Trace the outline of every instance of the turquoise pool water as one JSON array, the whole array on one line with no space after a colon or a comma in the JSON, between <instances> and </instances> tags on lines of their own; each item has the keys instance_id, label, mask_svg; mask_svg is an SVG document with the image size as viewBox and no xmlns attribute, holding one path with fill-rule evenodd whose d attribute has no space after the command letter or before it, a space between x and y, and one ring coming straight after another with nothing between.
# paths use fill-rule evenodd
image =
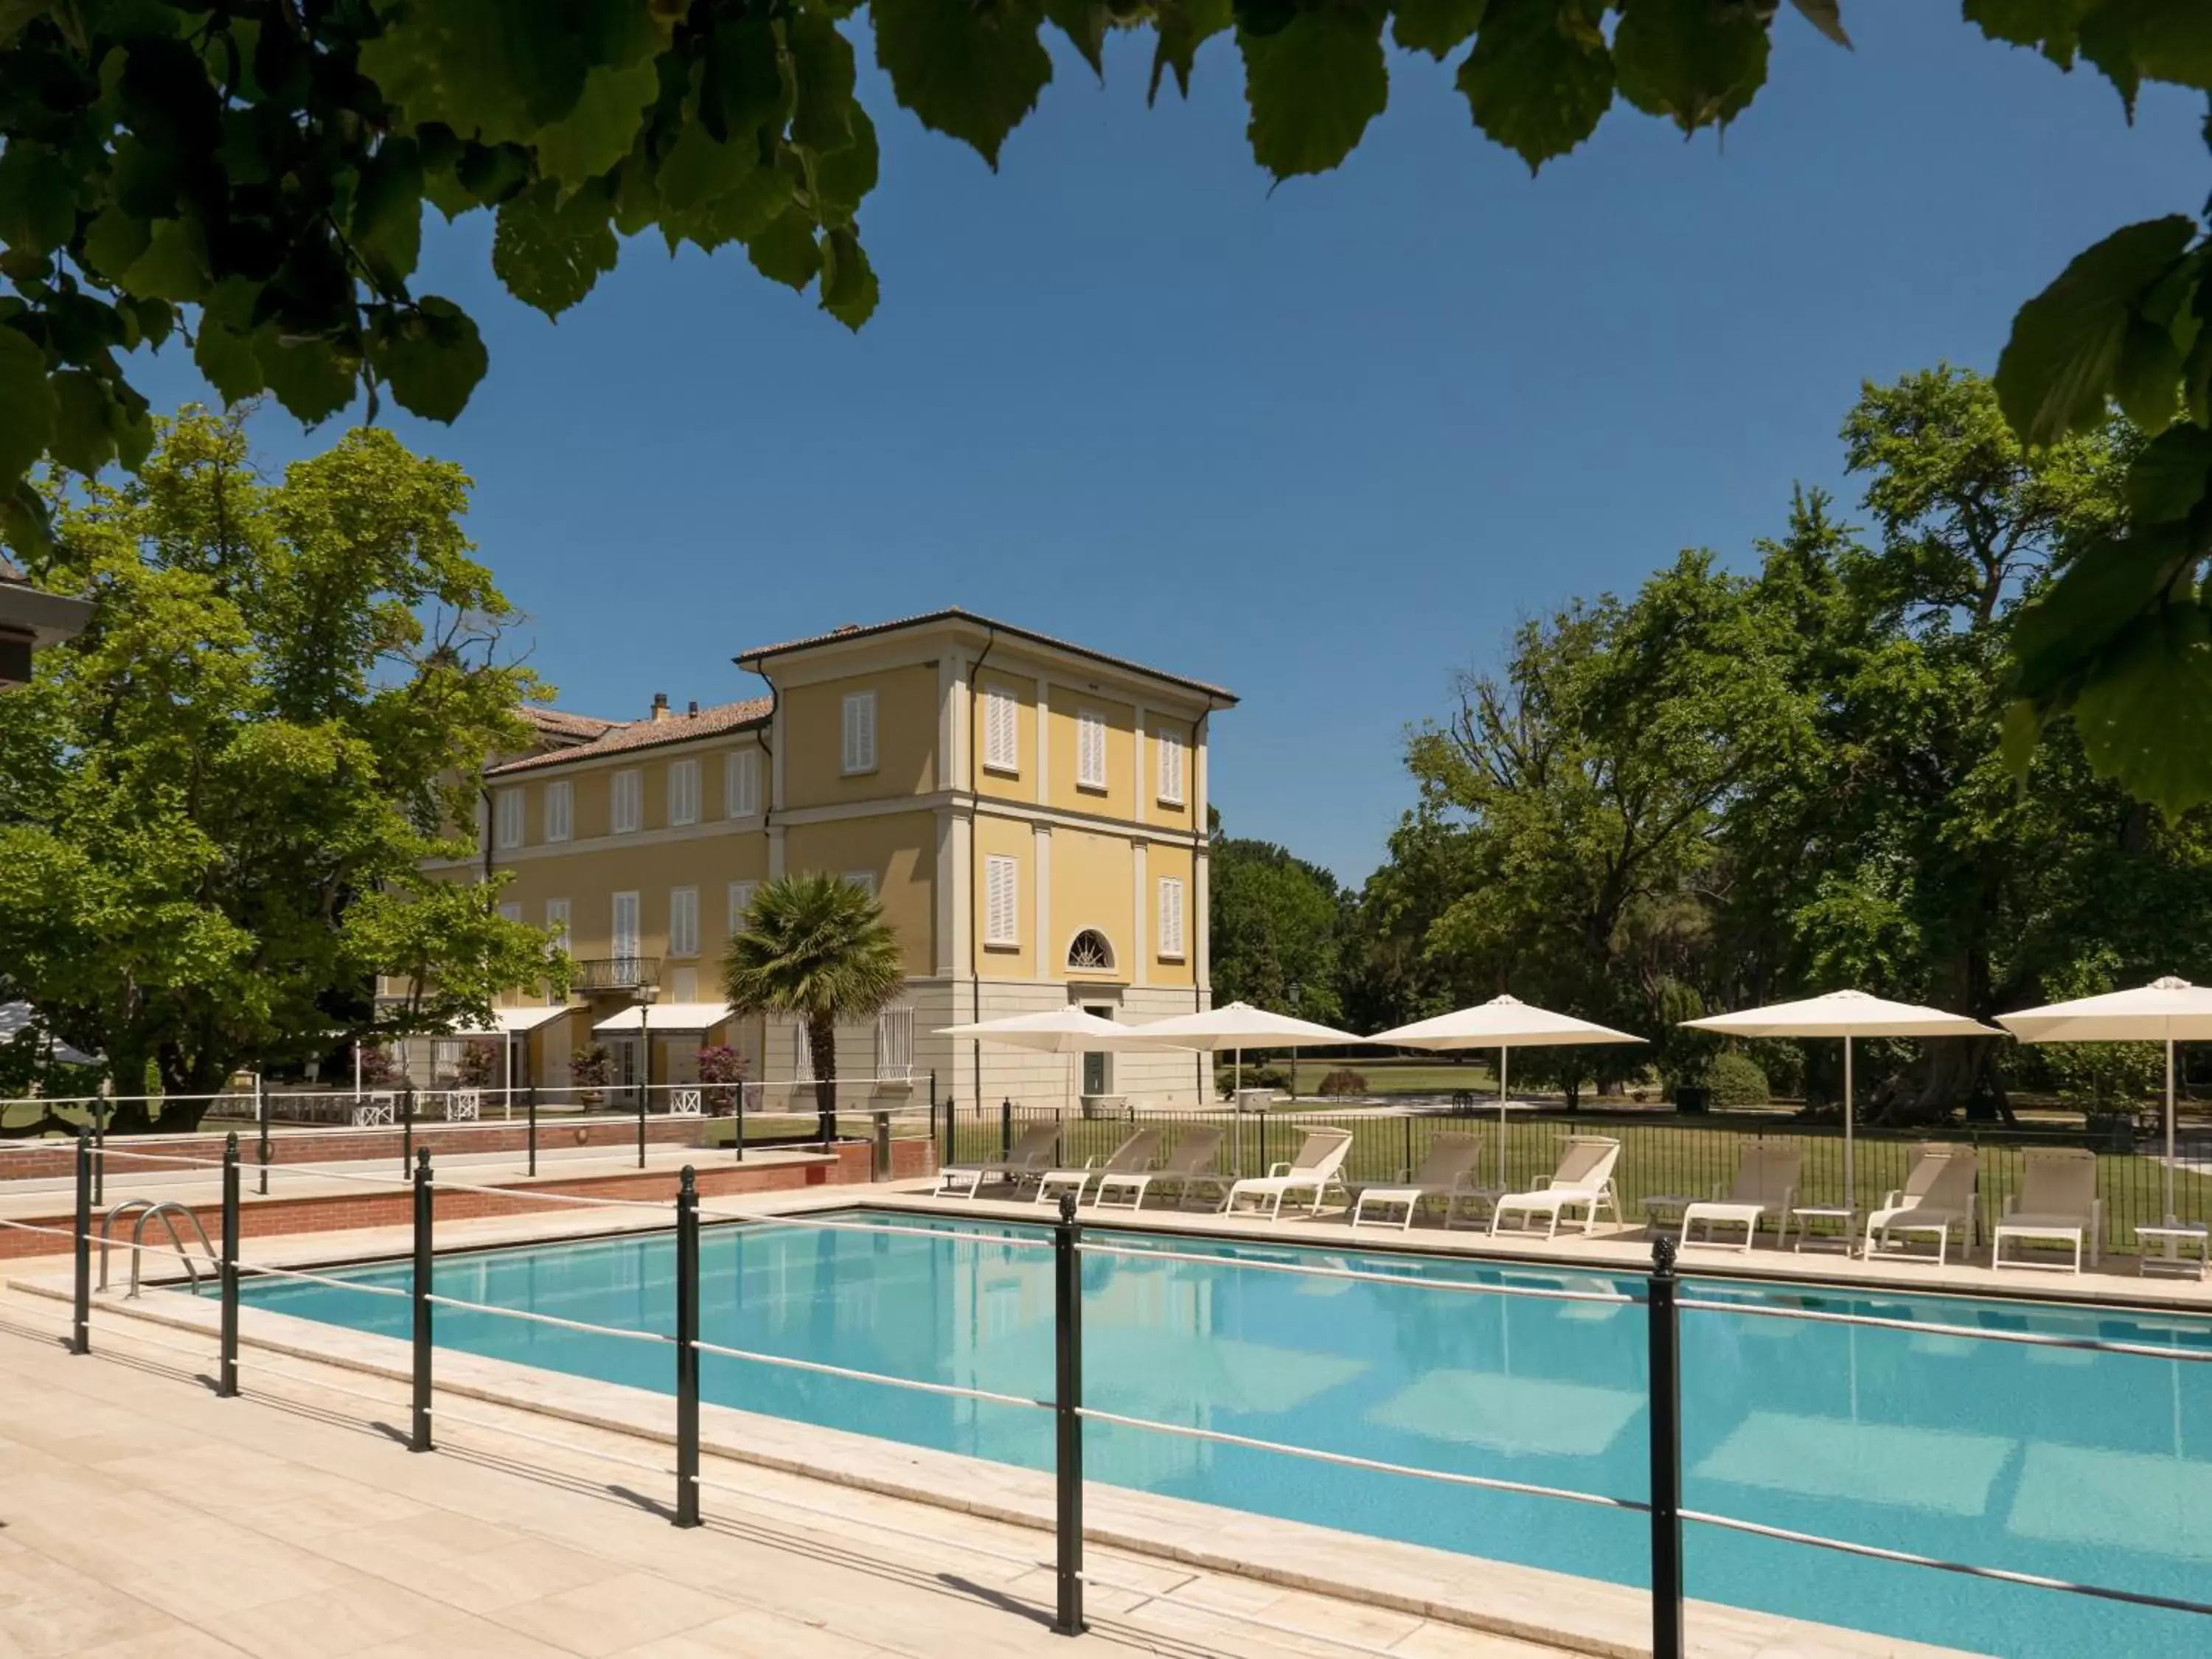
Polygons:
<instances>
[{"instance_id":1,"label":"turquoise pool water","mask_svg":"<svg viewBox=\"0 0 2212 1659\"><path fill-rule=\"evenodd\" d=\"M2212 1366L1729 1314L1683 1314L1687 1505L1807 1532L2147 1593L2212 1600ZM1395 1255L1176 1240L1172 1248L1225 1260L1200 1263L1091 1255L1085 1267L1085 1395L1100 1409L1395 1462L1640 1498L1647 1485L1644 1310L1425 1291L1423 1279L1638 1290L1636 1279ZM702 1238L702 1335L710 1342L1036 1398L1052 1392L1050 1254L999 1242L1030 1230L963 1219L929 1224L933 1238L765 1226L710 1229ZM1646 1582L1648 1540L1643 1516L1336 1467L1097 1423L1086 1430L1087 1473L1094 1480L1635 1585ZM2086 1600L1691 1527L1688 1583L1693 1596L2023 1659L2201 1655L2212 1650L2212 1619ZM710 1401L1032 1468L1051 1466L1051 1419L1043 1413L704 1357L702 1387ZM672 1237L665 1234L441 1257L439 1293L634 1329L672 1328ZM1706 1282L1692 1292L1946 1324L1991 1326L2212 1351L2212 1321L2033 1304ZM673 1387L668 1349L441 1307L439 1345L666 1393ZM407 1304L318 1285L249 1279L242 1294L256 1306L404 1338ZM1349 1265L1405 1277L1406 1286L1240 1270L1227 1257ZM338 1277L404 1287L410 1268L404 1262L347 1270ZM1115 1243L1156 1244L1158 1236L1097 1231Z\"/></svg>"}]
</instances>

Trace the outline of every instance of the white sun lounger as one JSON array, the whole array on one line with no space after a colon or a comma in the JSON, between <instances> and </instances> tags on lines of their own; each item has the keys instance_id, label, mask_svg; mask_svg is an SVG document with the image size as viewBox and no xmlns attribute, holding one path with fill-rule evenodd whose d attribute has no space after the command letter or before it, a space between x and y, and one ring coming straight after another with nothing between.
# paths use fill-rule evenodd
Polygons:
<instances>
[{"instance_id":1,"label":"white sun lounger","mask_svg":"<svg viewBox=\"0 0 2212 1659\"><path fill-rule=\"evenodd\" d=\"M1978 1158L1972 1146L1947 1143L1925 1143L1916 1147L1905 1188L1888 1192L1881 1206L1869 1215L1865 1252L1870 1258L1877 1249L1896 1252L1896 1236L1932 1236L1936 1243L1936 1265L1944 1266L1953 1229L1960 1231L1968 1249L1975 1241Z\"/></svg>"},{"instance_id":2,"label":"white sun lounger","mask_svg":"<svg viewBox=\"0 0 2212 1659\"><path fill-rule=\"evenodd\" d=\"M1041 1177L1053 1167L1062 1128L1058 1120L1032 1126L1024 1131L1003 1158L949 1166L940 1170L935 1196L963 1196L972 1201L986 1182L995 1180L1018 1187Z\"/></svg>"},{"instance_id":3,"label":"white sun lounger","mask_svg":"<svg viewBox=\"0 0 2212 1659\"><path fill-rule=\"evenodd\" d=\"M1680 1241L1685 1246L1696 1243L1715 1248L1737 1249L1747 1254L1752 1249L1759 1220L1769 1212L1778 1215L1780 1225L1777 1248L1785 1246L1804 1153L1801 1147L1755 1141L1743 1148L1734 1182L1726 1194L1687 1205L1681 1212ZM1715 1227L1743 1229L1741 1244L1713 1237ZM1705 1237L1697 1240L1692 1234L1702 1224Z\"/></svg>"},{"instance_id":4,"label":"white sun lounger","mask_svg":"<svg viewBox=\"0 0 2212 1659\"><path fill-rule=\"evenodd\" d=\"M1099 1173L1091 1199L1095 1206L1139 1208L1152 1187L1157 1183L1176 1188L1179 1200L1200 1187L1219 1191L1228 1187L1231 1179L1215 1168L1224 1135L1220 1128L1201 1127L1183 1133L1157 1169L1107 1170ZM1127 1194L1118 1201L1109 1194Z\"/></svg>"},{"instance_id":5,"label":"white sun lounger","mask_svg":"<svg viewBox=\"0 0 2212 1659\"><path fill-rule=\"evenodd\" d=\"M2025 1152L2022 1184L2018 1193L2007 1199L2004 1215L1993 1230L1992 1267L2038 1267L2058 1264L2027 1259L2005 1260L2006 1241L2070 1244L2074 1254L2070 1271L2079 1274L2085 1249L2093 1269L2100 1264L2103 1221L2102 1200L2096 1194L2097 1158L2086 1148L2035 1148Z\"/></svg>"},{"instance_id":6,"label":"white sun lounger","mask_svg":"<svg viewBox=\"0 0 2212 1659\"><path fill-rule=\"evenodd\" d=\"M1440 1199L1444 1204L1444 1224L1449 1229L1459 1204L1467 1200L1487 1201L1484 1190L1474 1185L1471 1176L1480 1152L1480 1140L1474 1135L1443 1135L1431 1141L1419 1169L1401 1170L1395 1182L1358 1187L1351 1222L1355 1229L1369 1219L1364 1213L1370 1204L1382 1210L1401 1210L1401 1231L1409 1231L1419 1206L1425 1199Z\"/></svg>"},{"instance_id":7,"label":"white sun lounger","mask_svg":"<svg viewBox=\"0 0 2212 1659\"><path fill-rule=\"evenodd\" d=\"M1157 1154L1164 1132L1158 1127L1146 1127L1129 1134L1102 1164L1094 1158L1078 1169L1060 1169L1046 1171L1038 1180L1034 1201L1045 1204L1058 1191L1072 1190L1079 1204L1091 1180L1109 1173L1138 1173L1148 1170Z\"/></svg>"},{"instance_id":8,"label":"white sun lounger","mask_svg":"<svg viewBox=\"0 0 2212 1659\"><path fill-rule=\"evenodd\" d=\"M1271 1219L1279 1220L1285 1196L1303 1192L1309 1196L1309 1214L1317 1213L1326 1188L1343 1186L1339 1171L1354 1141L1352 1131L1332 1128L1309 1130L1304 1144L1291 1160L1272 1164L1267 1176L1241 1179L1231 1185L1222 1206L1223 1213L1233 1212L1240 1199L1249 1199L1267 1206Z\"/></svg>"},{"instance_id":9,"label":"white sun lounger","mask_svg":"<svg viewBox=\"0 0 2212 1659\"><path fill-rule=\"evenodd\" d=\"M1565 1209L1579 1209L1583 1213L1581 1231L1585 1236L1594 1230L1600 1208L1611 1207L1617 1224L1622 1218L1612 1186L1613 1171L1621 1153L1621 1142L1612 1138L1577 1136L1566 1140L1556 1170L1540 1189L1498 1197L1492 1211L1490 1231L1494 1237L1509 1212L1524 1218L1515 1231L1534 1231L1528 1223L1540 1215L1547 1218L1546 1238L1555 1237Z\"/></svg>"}]
</instances>

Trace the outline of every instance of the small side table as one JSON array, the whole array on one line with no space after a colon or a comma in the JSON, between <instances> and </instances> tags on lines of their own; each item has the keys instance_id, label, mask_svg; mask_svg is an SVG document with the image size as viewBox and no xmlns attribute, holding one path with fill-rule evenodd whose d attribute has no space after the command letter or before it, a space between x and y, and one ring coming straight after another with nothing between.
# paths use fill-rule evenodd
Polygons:
<instances>
[{"instance_id":1,"label":"small side table","mask_svg":"<svg viewBox=\"0 0 2212 1659\"><path fill-rule=\"evenodd\" d=\"M1790 1212L1798 1224L1799 1231L1795 1250L1802 1254L1809 1244L1816 1251L1839 1252L1850 1257L1855 1251L1854 1227L1855 1210L1847 1206L1815 1206L1794 1207ZM1814 1233L1811 1224L1816 1220L1830 1220L1840 1223L1838 1233Z\"/></svg>"},{"instance_id":2,"label":"small side table","mask_svg":"<svg viewBox=\"0 0 2212 1659\"><path fill-rule=\"evenodd\" d=\"M2140 1273L2146 1277L2160 1275L2187 1276L2201 1280L2212 1276L2212 1229L2200 1224L2172 1223L2139 1225L2135 1229L2140 1252ZM2154 1242L2163 1244L2163 1253L2154 1255L2149 1246Z\"/></svg>"},{"instance_id":3,"label":"small side table","mask_svg":"<svg viewBox=\"0 0 2212 1659\"><path fill-rule=\"evenodd\" d=\"M1647 1218L1648 1229L1672 1227L1679 1233L1681 1226L1683 1213L1690 1206L1700 1200L1692 1197L1677 1194L1650 1194L1640 1200Z\"/></svg>"}]
</instances>

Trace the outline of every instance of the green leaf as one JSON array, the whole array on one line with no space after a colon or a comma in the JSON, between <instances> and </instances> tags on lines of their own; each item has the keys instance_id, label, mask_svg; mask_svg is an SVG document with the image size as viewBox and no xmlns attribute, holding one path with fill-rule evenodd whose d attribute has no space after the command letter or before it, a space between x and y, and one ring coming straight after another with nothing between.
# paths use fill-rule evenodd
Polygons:
<instances>
[{"instance_id":1,"label":"green leaf","mask_svg":"<svg viewBox=\"0 0 2212 1659\"><path fill-rule=\"evenodd\" d=\"M589 73L576 106L564 119L542 130L536 148L541 173L569 191L606 173L631 151L646 111L657 100L659 85L658 67L652 59L625 66L597 65Z\"/></svg>"},{"instance_id":2,"label":"green leaf","mask_svg":"<svg viewBox=\"0 0 2212 1659\"><path fill-rule=\"evenodd\" d=\"M57 417L56 397L47 376L45 352L21 331L0 324L0 489L30 469L52 442Z\"/></svg>"},{"instance_id":3,"label":"green leaf","mask_svg":"<svg viewBox=\"0 0 2212 1659\"><path fill-rule=\"evenodd\" d=\"M1113 21L1112 13L1103 0L1042 0L1046 16L1076 48L1103 83L1104 77L1103 56L1104 40Z\"/></svg>"},{"instance_id":4,"label":"green leaf","mask_svg":"<svg viewBox=\"0 0 2212 1659\"><path fill-rule=\"evenodd\" d=\"M251 338L210 316L203 318L194 343L194 362L228 408L266 389L267 380Z\"/></svg>"},{"instance_id":5,"label":"green leaf","mask_svg":"<svg viewBox=\"0 0 2212 1659\"><path fill-rule=\"evenodd\" d=\"M2124 483L2130 515L2140 525L2185 519L2206 496L2212 482L2212 431L2194 424L2173 425L2134 456Z\"/></svg>"},{"instance_id":6,"label":"green leaf","mask_svg":"<svg viewBox=\"0 0 2212 1659\"><path fill-rule=\"evenodd\" d=\"M2197 231L2193 222L2179 215L2127 226L2078 255L2055 282L2020 309L1994 376L2001 406L2014 432L2029 444L2045 444L2101 424L2118 377L2131 312L2188 247Z\"/></svg>"},{"instance_id":7,"label":"green leaf","mask_svg":"<svg viewBox=\"0 0 2212 1659\"><path fill-rule=\"evenodd\" d=\"M412 0L405 8L380 9L382 32L359 49L359 69L415 125L434 121L489 143L532 143L542 128L567 120L577 108L594 67L629 65L651 58L666 38L667 21L647 5L592 0Z\"/></svg>"},{"instance_id":8,"label":"green leaf","mask_svg":"<svg viewBox=\"0 0 2212 1659\"><path fill-rule=\"evenodd\" d=\"M55 461L86 477L94 477L115 456L115 444L109 423L109 399L104 383L96 376L82 370L67 369L57 373L51 380L56 405L52 453Z\"/></svg>"},{"instance_id":9,"label":"green leaf","mask_svg":"<svg viewBox=\"0 0 2212 1659\"><path fill-rule=\"evenodd\" d=\"M352 205L350 238L355 250L375 276L379 286L390 295L402 293L419 259L423 175L416 144L408 138L387 138L362 168Z\"/></svg>"},{"instance_id":10,"label":"green leaf","mask_svg":"<svg viewBox=\"0 0 2212 1659\"><path fill-rule=\"evenodd\" d=\"M667 209L680 214L737 188L761 163L757 139L750 133L726 142L716 142L701 120L688 122L661 162L655 181L662 201Z\"/></svg>"},{"instance_id":11,"label":"green leaf","mask_svg":"<svg viewBox=\"0 0 2212 1659\"><path fill-rule=\"evenodd\" d=\"M794 207L783 211L746 241L748 254L756 269L769 278L803 291L822 268L822 258L815 239L815 227L806 215Z\"/></svg>"},{"instance_id":12,"label":"green leaf","mask_svg":"<svg viewBox=\"0 0 2212 1659\"><path fill-rule=\"evenodd\" d=\"M791 132L792 142L824 155L852 143L852 114L856 72L852 46L824 14L800 9L787 23L787 40L796 84Z\"/></svg>"},{"instance_id":13,"label":"green leaf","mask_svg":"<svg viewBox=\"0 0 2212 1659\"><path fill-rule=\"evenodd\" d=\"M1038 38L1042 13L1037 0L1001 0L987 7L963 0L877 0L871 11L878 63L890 76L897 100L929 127L969 143L994 168L1006 137L1029 113L1052 74L1050 56Z\"/></svg>"},{"instance_id":14,"label":"green leaf","mask_svg":"<svg viewBox=\"0 0 2212 1659\"><path fill-rule=\"evenodd\" d=\"M197 227L186 221L167 217L153 222L147 249L117 281L125 291L137 297L188 302L204 299L208 289L209 273L204 249Z\"/></svg>"},{"instance_id":15,"label":"green leaf","mask_svg":"<svg viewBox=\"0 0 2212 1659\"><path fill-rule=\"evenodd\" d=\"M2130 793L2160 807L2170 819L2212 799L2212 618L2193 598L2170 602L2134 623L2091 670L2071 707L2085 755L2095 770L2118 781Z\"/></svg>"},{"instance_id":16,"label":"green leaf","mask_svg":"<svg viewBox=\"0 0 2212 1659\"><path fill-rule=\"evenodd\" d=\"M772 128L771 137L780 136L789 115L792 97L775 33L765 20L750 19L741 21L725 21L716 27L700 93L697 114L711 137L726 142L750 137Z\"/></svg>"},{"instance_id":17,"label":"green leaf","mask_svg":"<svg viewBox=\"0 0 2212 1659\"><path fill-rule=\"evenodd\" d=\"M2113 392L2124 413L2153 435L2166 430L2179 413L2183 359L2170 331L2138 316L2130 316L2124 333Z\"/></svg>"},{"instance_id":18,"label":"green leaf","mask_svg":"<svg viewBox=\"0 0 2212 1659\"><path fill-rule=\"evenodd\" d=\"M1458 72L1457 83L1468 101L1476 124L1489 137L1519 154L1534 173L1544 161L1568 153L1589 136L1612 102L1614 88L1613 67L1601 27L1602 0L1491 0L1473 51Z\"/></svg>"},{"instance_id":19,"label":"green leaf","mask_svg":"<svg viewBox=\"0 0 2212 1659\"><path fill-rule=\"evenodd\" d=\"M1332 6L1297 13L1279 31L1264 36L1240 29L1239 40L1246 66L1246 96L1250 112L1248 131L1255 160L1278 179L1329 170L1342 162L1388 101L1388 84L1379 11Z\"/></svg>"},{"instance_id":20,"label":"green leaf","mask_svg":"<svg viewBox=\"0 0 2212 1659\"><path fill-rule=\"evenodd\" d=\"M28 24L53 9L58 0L0 0L0 46L3 46Z\"/></svg>"},{"instance_id":21,"label":"green leaf","mask_svg":"<svg viewBox=\"0 0 2212 1659\"><path fill-rule=\"evenodd\" d=\"M825 224L848 221L878 181L879 161L875 127L863 107L854 105L853 143L817 160L812 169L813 190L818 215Z\"/></svg>"},{"instance_id":22,"label":"green leaf","mask_svg":"<svg viewBox=\"0 0 2212 1659\"><path fill-rule=\"evenodd\" d=\"M1154 7L1157 43L1147 94L1148 103L1157 100L1164 71L1172 70L1181 95L1188 96L1190 75L1197 52L1206 40L1229 29L1233 21L1231 0L1157 0Z\"/></svg>"},{"instance_id":23,"label":"green leaf","mask_svg":"<svg viewBox=\"0 0 2212 1659\"><path fill-rule=\"evenodd\" d=\"M1821 33L1835 44L1848 48L1852 45L1841 21L1839 0L1792 0L1796 9Z\"/></svg>"},{"instance_id":24,"label":"green leaf","mask_svg":"<svg viewBox=\"0 0 2212 1659\"><path fill-rule=\"evenodd\" d=\"M5 150L0 150L0 243L13 252L46 253L66 246L76 233L76 175L64 157L52 149L10 133Z\"/></svg>"},{"instance_id":25,"label":"green leaf","mask_svg":"<svg viewBox=\"0 0 2212 1659\"><path fill-rule=\"evenodd\" d=\"M580 190L563 203L557 199L557 187L549 179L501 204L493 246L493 269L514 295L553 318L587 295L601 275L616 265L619 245L608 222L609 207L603 192L594 186Z\"/></svg>"},{"instance_id":26,"label":"green leaf","mask_svg":"<svg viewBox=\"0 0 2212 1659\"><path fill-rule=\"evenodd\" d=\"M1398 46L1409 51L1424 52L1440 61L1474 33L1484 17L1485 0L1398 0L1394 14L1393 35Z\"/></svg>"},{"instance_id":27,"label":"green leaf","mask_svg":"<svg viewBox=\"0 0 2212 1659\"><path fill-rule=\"evenodd\" d=\"M120 395L111 395L108 409L108 425L116 444L118 459L125 469L134 473L141 471L151 451L155 432L145 399L126 386L120 389Z\"/></svg>"},{"instance_id":28,"label":"green leaf","mask_svg":"<svg viewBox=\"0 0 2212 1659\"><path fill-rule=\"evenodd\" d=\"M2012 628L2017 689L2024 695L2039 698L2051 694L2152 604L2195 561L2195 545L2182 525L2136 525L2126 537L2105 538L2086 548L2046 590L2019 611Z\"/></svg>"},{"instance_id":29,"label":"green leaf","mask_svg":"<svg viewBox=\"0 0 2212 1659\"><path fill-rule=\"evenodd\" d=\"M266 386L286 410L305 425L313 426L347 408L356 392L356 361L342 352L331 341L321 337L290 338L280 335L274 325L264 325L255 331L252 343Z\"/></svg>"},{"instance_id":30,"label":"green leaf","mask_svg":"<svg viewBox=\"0 0 2212 1659\"><path fill-rule=\"evenodd\" d=\"M757 167L745 175L738 187L687 213L662 215L662 228L672 252L680 242L688 240L708 252L732 240L748 241L761 234L792 204L795 188L790 176L779 167Z\"/></svg>"},{"instance_id":31,"label":"green leaf","mask_svg":"<svg viewBox=\"0 0 2212 1659\"><path fill-rule=\"evenodd\" d=\"M2102 0L2082 18L2078 39L2082 57L2097 66L2117 88L2132 116L2142 82L2148 78L2212 91L2212 34L2202 0Z\"/></svg>"},{"instance_id":32,"label":"green leaf","mask_svg":"<svg viewBox=\"0 0 2212 1659\"><path fill-rule=\"evenodd\" d=\"M1719 6L1711 0L1638 0L1625 9L1613 39L1611 53L1621 95L1648 113L1670 115L1686 134L1708 125L1724 125L1747 106L1765 79L1770 42L1766 23L1751 6Z\"/></svg>"},{"instance_id":33,"label":"green leaf","mask_svg":"<svg viewBox=\"0 0 2212 1659\"><path fill-rule=\"evenodd\" d=\"M830 231L823 240L822 249L823 261L821 284L823 307L856 332L873 313L878 299L878 282L860 243L852 230L842 228Z\"/></svg>"},{"instance_id":34,"label":"green leaf","mask_svg":"<svg viewBox=\"0 0 2212 1659\"><path fill-rule=\"evenodd\" d=\"M146 251L152 235L148 225L118 204L110 204L94 217L86 228L82 245L86 260L98 274L116 283Z\"/></svg>"},{"instance_id":35,"label":"green leaf","mask_svg":"<svg viewBox=\"0 0 2212 1659\"><path fill-rule=\"evenodd\" d=\"M388 331L371 354L371 362L401 406L423 418L451 422L461 413L488 368L488 355L475 322L450 301L431 295L422 300L415 313Z\"/></svg>"},{"instance_id":36,"label":"green leaf","mask_svg":"<svg viewBox=\"0 0 2212 1659\"><path fill-rule=\"evenodd\" d=\"M2081 20L2099 0L1964 0L1962 9L1965 19L1978 25L1988 38L2014 45L2036 48L2060 68L2070 68L2075 59Z\"/></svg>"}]
</instances>

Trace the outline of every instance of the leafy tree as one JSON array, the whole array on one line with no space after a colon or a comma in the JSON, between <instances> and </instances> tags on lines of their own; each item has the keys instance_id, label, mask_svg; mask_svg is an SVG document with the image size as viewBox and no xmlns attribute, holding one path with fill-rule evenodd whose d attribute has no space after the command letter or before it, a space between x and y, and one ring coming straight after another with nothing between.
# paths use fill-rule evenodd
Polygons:
<instances>
[{"instance_id":1,"label":"leafy tree","mask_svg":"<svg viewBox=\"0 0 2212 1659\"><path fill-rule=\"evenodd\" d=\"M1332 872L1303 860L1273 842L1225 836L1216 811L1212 817L1209 862L1209 963L1217 1001L1237 1001L1331 1024L1342 1018L1340 948L1346 902Z\"/></svg>"},{"instance_id":2,"label":"leafy tree","mask_svg":"<svg viewBox=\"0 0 2212 1659\"><path fill-rule=\"evenodd\" d=\"M125 1093L138 1093L149 1061L167 1092L215 1090L240 1063L306 1059L344 1041L438 1030L486 1016L498 988L560 977L544 933L499 917L492 884L430 878L423 861L469 856L476 775L489 754L522 744L515 707L535 678L500 658L501 631L514 616L459 527L469 483L456 467L413 456L386 432L359 431L270 484L253 471L240 421L191 410L157 428L147 465L124 489L90 484L57 505L58 540L37 574L92 594L95 617L82 635L39 657L35 683L0 702L0 996L23 996L57 1036L106 1058ZM406 1000L380 1007L370 994L378 973L413 977Z\"/></svg>"},{"instance_id":3,"label":"leafy tree","mask_svg":"<svg viewBox=\"0 0 2212 1659\"><path fill-rule=\"evenodd\" d=\"M795 1018L806 1027L815 1077L820 1135L825 1144L836 1139L836 1024L874 1017L898 999L906 984L903 953L896 932L884 921L879 902L865 889L832 873L805 872L770 880L758 890L738 931L729 941L723 964L725 994L732 1008L740 1013L771 1013Z\"/></svg>"},{"instance_id":4,"label":"leafy tree","mask_svg":"<svg viewBox=\"0 0 2212 1659\"><path fill-rule=\"evenodd\" d=\"M457 416L489 364L475 322L450 299L416 290L423 210L494 212L493 271L513 294L554 315L580 301L617 259L620 239L657 228L669 246L742 245L752 266L858 327L878 292L858 224L880 159L842 21L859 16L858 0L4 0L0 8L0 503L19 544L45 533L40 499L15 483L41 453L83 471L142 462L153 441L145 404L116 357L187 327L196 362L227 403L265 389L309 423L338 413L363 387L431 419ZM1453 67L1475 128L1536 168L1584 141L1618 100L1692 133L1741 115L1765 82L1778 0L870 0L867 32L898 103L992 161L1053 79L1048 21L1101 74L1109 30L1153 30L1152 94L1170 74L1185 90L1200 46L1231 33L1242 57L1253 156L1278 179L1336 167L1389 100L1385 40ZM2011 730L2015 768L2053 717L2074 711L2090 764L2172 811L2212 797L2212 627L2197 582L2212 542L2212 243L2179 215L2123 228L2081 255L2018 316L1998 374L2005 415L2021 440L2039 446L2101 424L2112 398L2157 439L2134 469L2131 528L2087 551L2021 628ZM1962 0L1962 15L1990 39L2097 68L2131 107L2146 80L2212 89L2212 17L2194 0ZM1839 0L1792 0L1796 14L1845 45Z\"/></svg>"}]
</instances>

